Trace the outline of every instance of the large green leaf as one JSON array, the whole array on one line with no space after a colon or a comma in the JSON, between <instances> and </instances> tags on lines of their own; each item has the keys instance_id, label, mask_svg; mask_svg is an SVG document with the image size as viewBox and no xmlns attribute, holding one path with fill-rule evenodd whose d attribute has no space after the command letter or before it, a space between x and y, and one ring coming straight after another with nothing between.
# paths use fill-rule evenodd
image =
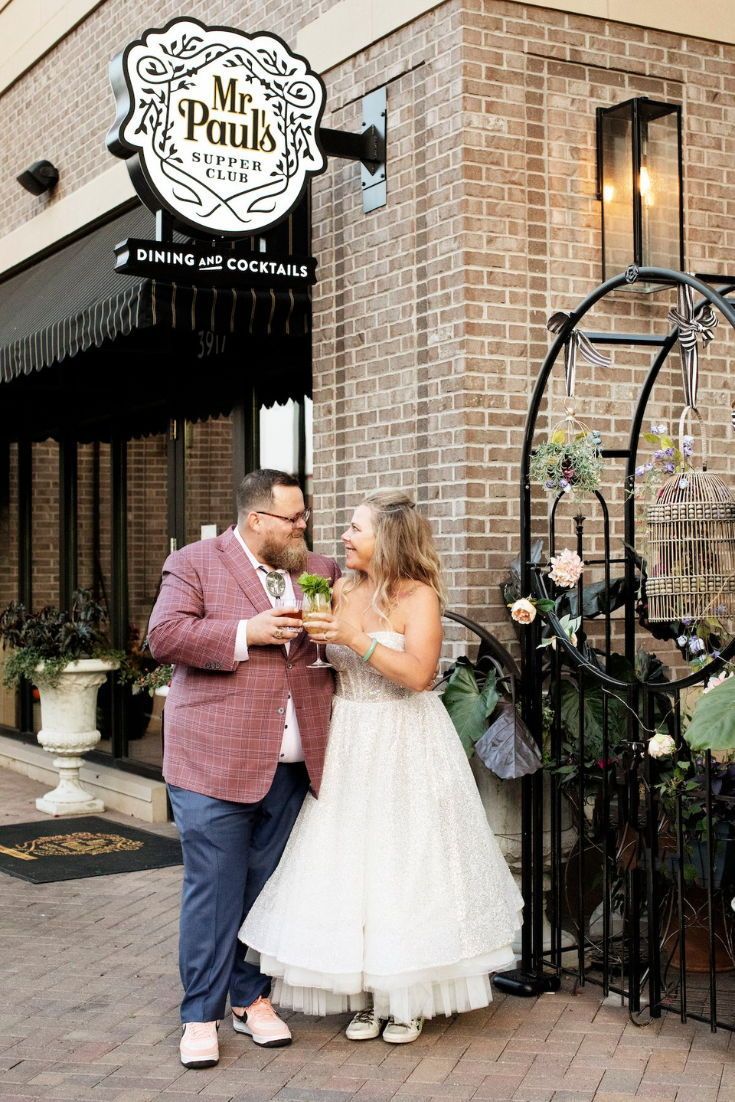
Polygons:
<instances>
[{"instance_id":1,"label":"large green leaf","mask_svg":"<svg viewBox=\"0 0 735 1102\"><path fill-rule=\"evenodd\" d=\"M495 676L493 672L489 673L481 692L472 666L458 663L452 672L442 696L443 702L455 727L468 757L474 754L474 745L482 736L487 728L487 722L498 701L498 694L495 685Z\"/></svg>"},{"instance_id":2,"label":"large green leaf","mask_svg":"<svg viewBox=\"0 0 735 1102\"><path fill-rule=\"evenodd\" d=\"M603 757L604 697L601 686L588 676L584 676L584 723L585 757L597 759ZM579 694L576 682L571 680L563 680L561 687L561 719L566 736L573 743L577 742L579 728ZM626 736L626 710L623 701L614 694L606 694L608 702L608 750Z\"/></svg>"},{"instance_id":3,"label":"large green leaf","mask_svg":"<svg viewBox=\"0 0 735 1102\"><path fill-rule=\"evenodd\" d=\"M698 702L684 736L690 747L696 751L714 750L712 751L735 750L735 678L729 678L703 695Z\"/></svg>"}]
</instances>

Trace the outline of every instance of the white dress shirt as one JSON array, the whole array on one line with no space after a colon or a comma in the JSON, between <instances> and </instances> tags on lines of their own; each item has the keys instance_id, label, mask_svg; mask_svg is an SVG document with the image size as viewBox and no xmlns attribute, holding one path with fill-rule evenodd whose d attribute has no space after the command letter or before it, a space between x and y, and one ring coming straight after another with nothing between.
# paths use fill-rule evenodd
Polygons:
<instances>
[{"instance_id":1,"label":"white dress shirt","mask_svg":"<svg viewBox=\"0 0 735 1102\"><path fill-rule=\"evenodd\" d=\"M286 709L284 728L279 755L279 762L284 763L299 762L304 760L304 755L298 722L292 698L289 693ZM267 591L266 578L271 568L259 562L252 553L235 526L234 534L255 570L271 605L275 607L275 598ZM247 661L249 657L247 641L247 620L240 620L238 626L235 643L235 651L234 656L236 661ZM295 595L290 575L284 571L279 571L285 582L285 591L282 599L284 607L288 607L290 601L295 601ZM289 654L290 643L285 641L286 654Z\"/></svg>"}]
</instances>

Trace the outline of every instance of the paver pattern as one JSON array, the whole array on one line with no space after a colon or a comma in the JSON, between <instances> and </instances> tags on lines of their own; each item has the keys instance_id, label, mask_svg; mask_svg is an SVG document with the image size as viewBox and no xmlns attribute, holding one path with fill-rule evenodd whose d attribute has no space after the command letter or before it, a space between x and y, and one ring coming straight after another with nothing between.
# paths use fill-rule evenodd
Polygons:
<instances>
[{"instance_id":1,"label":"paver pattern","mask_svg":"<svg viewBox=\"0 0 735 1102\"><path fill-rule=\"evenodd\" d=\"M631 1023L624 1008L605 1003L596 987L525 1000L499 997L487 1010L428 1023L417 1043L393 1049L380 1040L355 1044L343 1038L344 1016L322 1020L291 1015L296 1042L287 1049L261 1050L222 1023L220 1065L205 1071L186 1071L178 1061L177 923L181 872L180 867L35 886L0 873L0 1098L7 1100L72 1100L76 1102L147 1102L198 1097L209 1102L381 1102L388 1099L509 1100L524 1102L735 1102L735 1036L667 1016L642 1029ZM43 786L0 768L0 823L42 818L33 805ZM150 828L172 834L171 824ZM125 817L111 813L111 822Z\"/></svg>"}]
</instances>

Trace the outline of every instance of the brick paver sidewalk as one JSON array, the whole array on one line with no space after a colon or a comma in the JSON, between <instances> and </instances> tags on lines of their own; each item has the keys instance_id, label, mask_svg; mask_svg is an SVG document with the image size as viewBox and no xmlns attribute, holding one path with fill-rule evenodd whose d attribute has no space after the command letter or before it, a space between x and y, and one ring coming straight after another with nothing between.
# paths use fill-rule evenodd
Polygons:
<instances>
[{"instance_id":1,"label":"brick paver sidewalk","mask_svg":"<svg viewBox=\"0 0 735 1102\"><path fill-rule=\"evenodd\" d=\"M650 1098L663 1102L735 1102L735 1039L728 1033L711 1034L705 1025L685 1025L671 1015L643 1029L631 1024L624 1009L602 1004L599 990L589 987L577 996L568 991L531 1001L498 997L488 1010L428 1023L417 1043L393 1049L380 1040L351 1044L341 1035L346 1018L313 1019L292 1015L295 1043L287 1049L261 1050L222 1023L220 1065L207 1071L185 1071L178 1060L177 916L181 869L175 868L34 886L0 873L0 1099L141 1102L199 1096L208 1102L339 1102L395 1099L515 1100L519 1102L630 1102ZM42 818L33 807L40 785L0 769L0 823Z\"/></svg>"}]
</instances>

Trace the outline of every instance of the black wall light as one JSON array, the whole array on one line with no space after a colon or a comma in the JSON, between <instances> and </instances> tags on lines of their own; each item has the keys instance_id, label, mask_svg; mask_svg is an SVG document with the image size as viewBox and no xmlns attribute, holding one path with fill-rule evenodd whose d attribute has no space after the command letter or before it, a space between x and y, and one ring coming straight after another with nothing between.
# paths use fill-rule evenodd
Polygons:
<instances>
[{"instance_id":1,"label":"black wall light","mask_svg":"<svg viewBox=\"0 0 735 1102\"><path fill-rule=\"evenodd\" d=\"M28 191L34 195L40 195L50 190L58 183L59 173L56 167L49 160L41 160L34 163L17 177L17 181Z\"/></svg>"},{"instance_id":2,"label":"black wall light","mask_svg":"<svg viewBox=\"0 0 735 1102\"><path fill-rule=\"evenodd\" d=\"M597 198L602 202L603 279L607 279L624 271L631 265L684 270L682 131L682 106L659 102L646 98L635 98L613 107L597 109Z\"/></svg>"}]
</instances>

